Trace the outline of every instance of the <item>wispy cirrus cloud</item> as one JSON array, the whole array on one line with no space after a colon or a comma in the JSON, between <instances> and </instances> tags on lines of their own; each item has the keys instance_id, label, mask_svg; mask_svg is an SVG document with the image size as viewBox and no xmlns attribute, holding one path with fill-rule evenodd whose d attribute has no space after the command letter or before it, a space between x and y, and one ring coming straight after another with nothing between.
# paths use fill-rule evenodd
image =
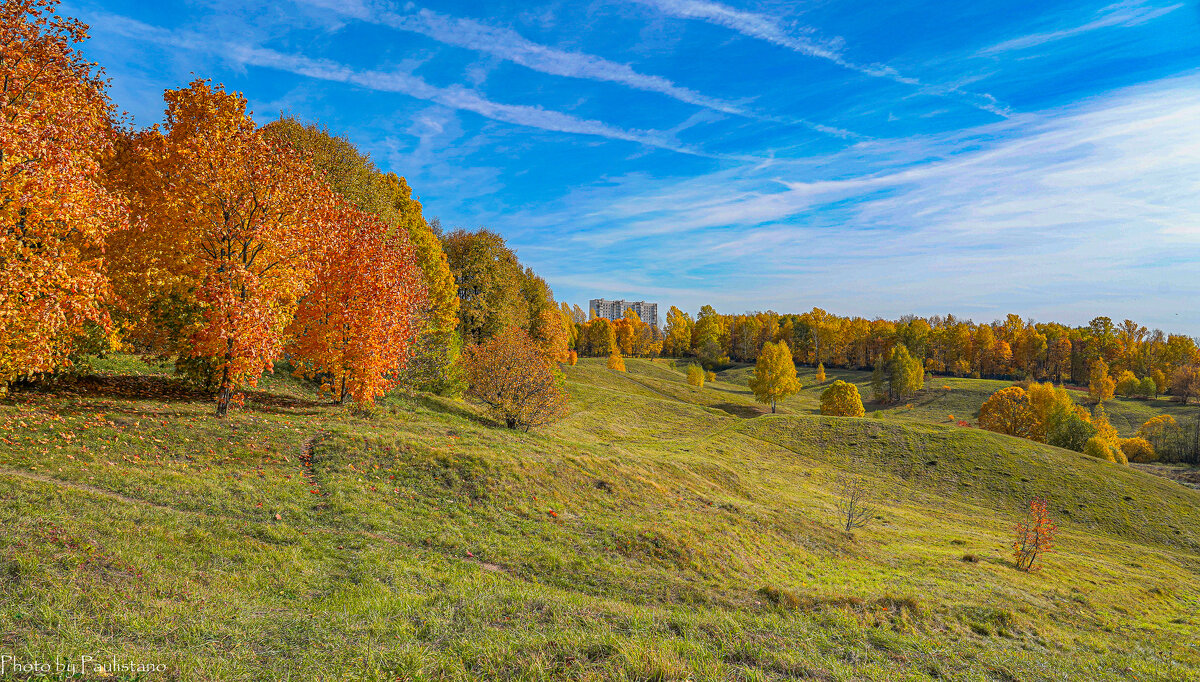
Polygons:
<instances>
[{"instance_id":1,"label":"wispy cirrus cloud","mask_svg":"<svg viewBox=\"0 0 1200 682\"><path fill-rule=\"evenodd\" d=\"M707 0L631 0L638 3L650 6L668 15L680 18L698 20L732 30L744 36L768 42L807 56L828 61L842 67L868 76L887 79L899 83L916 87L927 94L952 98L979 109L1003 117L1011 116L1011 110L990 94L971 92L954 85L926 83L918 78L904 74L885 64L860 63L845 56L842 39L822 39L814 28L808 27L789 30L784 28L778 20L768 15L745 11Z\"/></svg>"},{"instance_id":2,"label":"wispy cirrus cloud","mask_svg":"<svg viewBox=\"0 0 1200 682\"><path fill-rule=\"evenodd\" d=\"M1200 77L1184 77L1118 92L1107 98L951 134L862 144L803 167L742 167L668 183L635 176L565 200L560 209L576 218L577 235L564 243L535 246L549 250L537 266L559 281L555 263L571 264L562 277L598 282L618 262L622 271L663 274L646 277L648 286L689 282L696 290L676 300L690 306L724 299L731 290L763 307L796 309L796 297L870 314L930 313L929 304L982 317L1015 311L1047 318L1084 321L1094 314L1130 316L1169 328L1200 329L1200 311L1179 307L1178 301L1200 296L1200 281L1191 274L1200 240L1200 142ZM606 290L633 295L630 282L614 277ZM665 241L673 246L638 259L648 245ZM870 171L873 158L884 170Z\"/></svg>"},{"instance_id":3,"label":"wispy cirrus cloud","mask_svg":"<svg viewBox=\"0 0 1200 682\"><path fill-rule=\"evenodd\" d=\"M173 31L117 15L105 14L98 17L107 30L130 38L193 51L211 53L242 65L274 69L310 78L353 85L376 91L398 93L458 110L468 111L496 121L554 132L592 136L613 140L620 140L684 154L707 157L712 155L681 143L669 134L651 130L627 130L600 121L585 119L536 106L506 104L492 101L476 91L457 85L446 87L434 86L414 74L398 71L360 70L329 60L281 52L260 46L231 43L189 31Z\"/></svg>"},{"instance_id":4,"label":"wispy cirrus cloud","mask_svg":"<svg viewBox=\"0 0 1200 682\"><path fill-rule=\"evenodd\" d=\"M1078 36L1100 29L1138 26L1171 13L1183 7L1183 3L1160 6L1149 5L1145 0L1130 0L1107 6L1097 12L1091 20L1064 28L1023 36L1002 42L982 50L980 54L995 54L1012 51L1024 50L1045 44Z\"/></svg>"},{"instance_id":5,"label":"wispy cirrus cloud","mask_svg":"<svg viewBox=\"0 0 1200 682\"><path fill-rule=\"evenodd\" d=\"M490 25L467 18L456 17L417 7L401 13L379 6L332 0L295 0L303 3L324 8L355 19L421 35L443 44L484 53L548 75L611 83L642 91L660 94L680 102L722 113L753 119L805 126L818 132L844 138L862 138L858 133L800 118L771 115L751 110L742 104L708 96L659 76L640 72L628 65L583 52L563 50L534 42L507 28Z\"/></svg>"}]
</instances>

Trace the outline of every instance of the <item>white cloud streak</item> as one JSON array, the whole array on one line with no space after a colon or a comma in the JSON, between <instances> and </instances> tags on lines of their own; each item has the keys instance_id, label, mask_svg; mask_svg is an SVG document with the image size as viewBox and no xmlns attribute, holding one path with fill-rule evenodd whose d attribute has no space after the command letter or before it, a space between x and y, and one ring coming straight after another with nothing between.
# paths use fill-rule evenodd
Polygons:
<instances>
[{"instance_id":1,"label":"white cloud streak","mask_svg":"<svg viewBox=\"0 0 1200 682\"><path fill-rule=\"evenodd\" d=\"M239 64L273 69L319 80L349 84L377 91L398 93L458 110L468 111L493 120L542 130L625 141L684 154L710 157L703 151L681 144L670 135L656 131L626 130L598 121L584 119L535 106L505 104L492 101L475 91L461 86L437 87L410 73L391 71L357 70L330 60L283 53L263 47L227 43L194 33L175 32L117 15L103 15L104 29L130 38L178 48L211 53Z\"/></svg>"},{"instance_id":2,"label":"white cloud streak","mask_svg":"<svg viewBox=\"0 0 1200 682\"><path fill-rule=\"evenodd\" d=\"M670 273L650 284L680 281L701 274L685 304L724 299L737 290L726 311L756 308L800 309L795 297L835 305L844 312L893 315L951 309L984 316L1012 311L1071 320L1088 313L1127 316L1180 331L1200 332L1200 310L1190 303L1200 297L1200 206L1200 127L1200 77L1184 77L1124 91L1074 107L1048 111L950 136L863 144L823 159L825 171L799 170L793 178L786 168L734 169L646 189L649 179L633 176L615 187L566 200L560 209L575 216L580 236L535 266L555 286L557 261L570 263L570 276L585 278L623 269ZM875 156L893 170L846 175L846 168L862 168ZM630 260L622 254L647 252L652 244L669 244L650 259ZM613 280L611 287L624 293L629 285Z\"/></svg>"},{"instance_id":3,"label":"white cloud streak","mask_svg":"<svg viewBox=\"0 0 1200 682\"><path fill-rule=\"evenodd\" d=\"M996 54L1027 49L1088 33L1100 29L1120 27L1125 28L1137 26L1166 15L1184 6L1180 3L1163 7L1147 6L1144 0L1133 0L1107 6L1096 13L1095 18L1085 23L1067 28L1028 35L1005 41L985 49L980 54Z\"/></svg>"},{"instance_id":4,"label":"white cloud streak","mask_svg":"<svg viewBox=\"0 0 1200 682\"><path fill-rule=\"evenodd\" d=\"M813 58L824 60L858 73L916 87L921 93L951 98L984 111L1006 118L1012 115L1011 110L989 94L971 92L956 86L925 83L918 78L902 74L888 65L859 63L845 56L841 47L842 39L826 40L817 38L815 29L807 28L790 31L783 28L776 19L767 15L744 11L706 0L631 0L638 3L650 6L669 16L702 21L729 29L747 37L764 41Z\"/></svg>"},{"instance_id":5,"label":"white cloud streak","mask_svg":"<svg viewBox=\"0 0 1200 682\"><path fill-rule=\"evenodd\" d=\"M296 0L363 21L421 35L443 44L488 54L544 74L616 84L642 91L660 94L680 102L727 114L759 120L805 126L818 132L843 138L862 138L858 133L794 117L772 116L755 112L739 104L708 96L674 83L660 76L642 73L627 65L586 53L563 50L533 42L510 29L486 24L470 19L450 16L421 8L400 14L383 8L326 0Z\"/></svg>"}]
</instances>

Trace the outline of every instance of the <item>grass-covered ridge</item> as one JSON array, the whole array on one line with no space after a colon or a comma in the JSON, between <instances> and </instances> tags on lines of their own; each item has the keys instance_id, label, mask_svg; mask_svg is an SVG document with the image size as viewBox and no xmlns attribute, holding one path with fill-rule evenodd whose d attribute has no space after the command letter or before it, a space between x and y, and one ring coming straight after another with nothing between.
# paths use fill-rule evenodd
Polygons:
<instances>
[{"instance_id":1,"label":"grass-covered ridge","mask_svg":"<svg viewBox=\"0 0 1200 682\"><path fill-rule=\"evenodd\" d=\"M565 368L573 414L551 428L525 435L495 428L466 404L432 397L392 398L370 417L323 403L303 385L277 373L226 421L213 420L209 401L162 393L161 369L122 359L106 366L122 376L81 382L66 393L18 393L0 406L0 478L0 621L6 648L29 659L88 652L169 663L174 679L521 679L1190 679L1199 674L1200 494L1159 478L1054 448L951 425L940 412L970 420L969 407L989 386L940 382L907 405L852 419L815 416L815 386L788 400L777 415L762 415L737 368L696 389L665 361L626 360L628 373L607 371L601 358ZM1007 548L1010 527L1033 495L1046 495L1063 528L1058 549L1039 574L1013 570ZM839 531L833 515L838 477L847 471L869 476L879 494L878 519L851 537Z\"/></svg>"}]
</instances>

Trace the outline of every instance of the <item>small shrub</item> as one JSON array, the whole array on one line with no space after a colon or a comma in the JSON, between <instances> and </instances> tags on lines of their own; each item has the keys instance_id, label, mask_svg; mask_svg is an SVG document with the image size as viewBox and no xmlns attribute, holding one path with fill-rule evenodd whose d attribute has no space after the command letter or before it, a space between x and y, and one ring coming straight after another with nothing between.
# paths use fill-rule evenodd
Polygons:
<instances>
[{"instance_id":1,"label":"small shrub","mask_svg":"<svg viewBox=\"0 0 1200 682\"><path fill-rule=\"evenodd\" d=\"M712 371L705 371L705 380L708 382L714 382L716 379L716 373Z\"/></svg>"},{"instance_id":2,"label":"small shrub","mask_svg":"<svg viewBox=\"0 0 1200 682\"><path fill-rule=\"evenodd\" d=\"M702 387L705 380L705 372L703 368L695 363L688 366L686 371L687 383L696 387Z\"/></svg>"},{"instance_id":3,"label":"small shrub","mask_svg":"<svg viewBox=\"0 0 1200 682\"><path fill-rule=\"evenodd\" d=\"M840 493L837 507L839 522L847 533L857 528L865 527L875 515L875 509L871 502L871 486L865 479L854 476L846 476L839 480Z\"/></svg>"},{"instance_id":4,"label":"small shrub","mask_svg":"<svg viewBox=\"0 0 1200 682\"><path fill-rule=\"evenodd\" d=\"M1128 461L1125 454L1121 449L1119 444L1114 444L1110 441L1100 436L1094 436L1086 442L1082 454L1113 463L1126 464Z\"/></svg>"},{"instance_id":5,"label":"small shrub","mask_svg":"<svg viewBox=\"0 0 1200 682\"><path fill-rule=\"evenodd\" d=\"M1156 398L1158 394L1158 388L1156 382L1152 377L1146 375L1141 381L1137 394L1141 397L1148 399Z\"/></svg>"},{"instance_id":6,"label":"small shrub","mask_svg":"<svg viewBox=\"0 0 1200 682\"><path fill-rule=\"evenodd\" d=\"M468 379L468 395L488 406L491 412L509 428L528 431L530 427L549 424L567 413L567 396L561 385L561 374L523 330L516 327L508 327L487 342L469 347L463 355L462 364Z\"/></svg>"},{"instance_id":7,"label":"small shrub","mask_svg":"<svg viewBox=\"0 0 1200 682\"><path fill-rule=\"evenodd\" d=\"M575 350L571 350L568 354L568 364L571 366L576 366L578 359L578 355Z\"/></svg>"},{"instance_id":8,"label":"small shrub","mask_svg":"<svg viewBox=\"0 0 1200 682\"><path fill-rule=\"evenodd\" d=\"M623 358L621 355L614 353L607 358L607 368L614 371L625 372L626 369Z\"/></svg>"},{"instance_id":9,"label":"small shrub","mask_svg":"<svg viewBox=\"0 0 1200 682\"><path fill-rule=\"evenodd\" d=\"M1115 388L1115 394L1130 397L1137 395L1140 391L1141 385L1140 381L1133 372L1126 370L1121 374L1117 380Z\"/></svg>"},{"instance_id":10,"label":"small shrub","mask_svg":"<svg viewBox=\"0 0 1200 682\"><path fill-rule=\"evenodd\" d=\"M815 379L818 384L826 381L826 372L823 363L819 363L818 365Z\"/></svg>"}]
</instances>

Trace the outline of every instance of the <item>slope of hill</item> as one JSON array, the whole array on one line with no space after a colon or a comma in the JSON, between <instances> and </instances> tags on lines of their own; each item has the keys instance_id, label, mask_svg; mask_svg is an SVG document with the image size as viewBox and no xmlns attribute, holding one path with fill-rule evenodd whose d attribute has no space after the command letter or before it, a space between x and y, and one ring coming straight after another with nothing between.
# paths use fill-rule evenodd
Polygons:
<instances>
[{"instance_id":1,"label":"slope of hill","mask_svg":"<svg viewBox=\"0 0 1200 682\"><path fill-rule=\"evenodd\" d=\"M210 402L174 388L151 367L121 358L107 363L113 376L83 380L59 393L20 392L0 405L0 621L6 650L25 660L54 660L55 654L167 664L170 672L146 679L901 679L1194 679L1200 672L1200 493L1159 478L1042 445L949 425L942 412L958 415L989 388L966 379L920 402L850 420L812 415L819 388L807 389L769 416L752 400L737 369L696 390L666 361L627 360L628 373L611 372L597 359L566 368L573 414L548 430L527 434L499 430L466 404L432 397L393 397L370 416L327 404L285 374L274 375L227 421L214 420ZM1018 573L1008 557L1009 530L1033 495L1047 495L1063 531L1042 572ZM838 479L851 472L871 480L877 508L872 524L850 535L837 528Z\"/></svg>"}]
</instances>

